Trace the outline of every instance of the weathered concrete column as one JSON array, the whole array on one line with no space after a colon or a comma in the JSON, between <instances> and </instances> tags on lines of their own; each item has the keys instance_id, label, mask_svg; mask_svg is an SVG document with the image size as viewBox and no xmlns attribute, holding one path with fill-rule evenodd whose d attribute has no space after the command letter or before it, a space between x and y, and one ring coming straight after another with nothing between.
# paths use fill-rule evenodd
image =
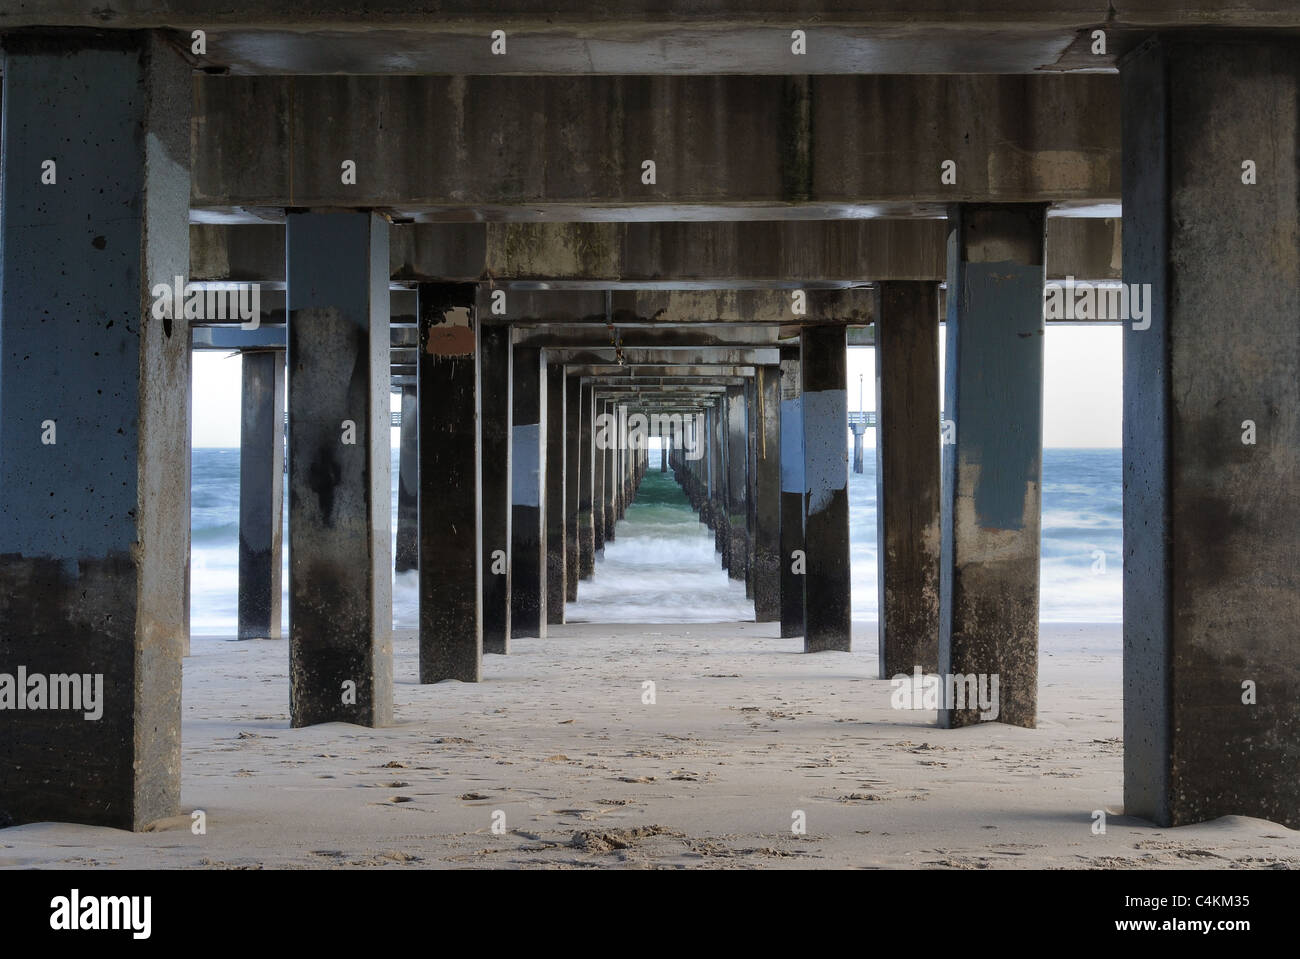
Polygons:
<instances>
[{"instance_id":1,"label":"weathered concrete column","mask_svg":"<svg viewBox=\"0 0 1300 959\"><path fill-rule=\"evenodd\" d=\"M711 530L714 525L713 507L714 489L716 482L713 457L714 442L712 425L714 412L710 406L703 409L703 418L700 424L700 439L702 456L699 464L702 479L700 519Z\"/></svg>"},{"instance_id":2,"label":"weathered concrete column","mask_svg":"<svg viewBox=\"0 0 1300 959\"><path fill-rule=\"evenodd\" d=\"M392 719L392 568L390 530L390 371L388 221L376 214L360 212L286 214L289 445L289 512L290 692L292 726L339 721L379 727Z\"/></svg>"},{"instance_id":3,"label":"weathered concrete column","mask_svg":"<svg viewBox=\"0 0 1300 959\"><path fill-rule=\"evenodd\" d=\"M490 574L484 570L480 486L480 331L475 312L475 284L420 284L417 293L419 344L417 355L419 411L419 457L418 566L420 573L419 634L419 682L434 683L448 679L479 682L483 649L483 578Z\"/></svg>"},{"instance_id":4,"label":"weathered concrete column","mask_svg":"<svg viewBox=\"0 0 1300 959\"><path fill-rule=\"evenodd\" d=\"M605 402L593 398L593 480L592 504L593 524L593 573L594 571L595 554L603 554L606 538L608 516L606 504L607 500L608 454L605 441Z\"/></svg>"},{"instance_id":5,"label":"weathered concrete column","mask_svg":"<svg viewBox=\"0 0 1300 959\"><path fill-rule=\"evenodd\" d=\"M772 622L781 620L781 371L779 366L769 365L757 369L755 432L755 517L753 578L756 622Z\"/></svg>"},{"instance_id":6,"label":"weathered concrete column","mask_svg":"<svg viewBox=\"0 0 1300 959\"><path fill-rule=\"evenodd\" d=\"M668 469L668 464L671 442L672 426L671 421L668 425L668 430L666 435L663 423L661 421L659 434L660 442L660 472L666 472Z\"/></svg>"},{"instance_id":7,"label":"weathered concrete column","mask_svg":"<svg viewBox=\"0 0 1300 959\"><path fill-rule=\"evenodd\" d=\"M853 439L853 472L861 475L864 471L864 435L866 427L864 423L855 423L850 426Z\"/></svg>"},{"instance_id":8,"label":"weathered concrete column","mask_svg":"<svg viewBox=\"0 0 1300 959\"><path fill-rule=\"evenodd\" d=\"M566 599L571 602L577 599L578 582L581 574L580 515L582 456L582 433L583 409L580 377L565 375L565 428L564 432L565 470L565 567Z\"/></svg>"},{"instance_id":9,"label":"weathered concrete column","mask_svg":"<svg viewBox=\"0 0 1300 959\"><path fill-rule=\"evenodd\" d=\"M754 378L748 378L744 386L745 434L746 468L745 479L746 501L745 528L746 532L745 579L747 599L754 599L754 577L753 573L755 552L757 474L755 469L757 450L757 402Z\"/></svg>"},{"instance_id":10,"label":"weathered concrete column","mask_svg":"<svg viewBox=\"0 0 1300 959\"><path fill-rule=\"evenodd\" d=\"M604 507L605 520L603 532L605 541L609 542L615 539L617 515L618 481L618 441L619 431L617 409L614 401L605 401L606 427L605 432L606 437L604 487Z\"/></svg>"},{"instance_id":11,"label":"weathered concrete column","mask_svg":"<svg viewBox=\"0 0 1300 959\"><path fill-rule=\"evenodd\" d=\"M729 545L727 555L729 577L735 580L745 580L748 568L748 546L747 523L748 500L747 451L748 442L744 390L743 386L729 386L725 395L727 448L727 510Z\"/></svg>"},{"instance_id":12,"label":"weathered concrete column","mask_svg":"<svg viewBox=\"0 0 1300 959\"><path fill-rule=\"evenodd\" d=\"M242 352L240 494L238 637L242 639L281 639L284 436L285 357L283 351L248 351Z\"/></svg>"},{"instance_id":13,"label":"weathered concrete column","mask_svg":"<svg viewBox=\"0 0 1300 959\"><path fill-rule=\"evenodd\" d=\"M417 387L406 386L401 388L401 424L399 434L399 463L397 529L395 556L395 571L402 572L417 569L419 560L419 427Z\"/></svg>"},{"instance_id":14,"label":"weathered concrete column","mask_svg":"<svg viewBox=\"0 0 1300 959\"><path fill-rule=\"evenodd\" d=\"M806 556L804 545L804 463L801 370L798 348L782 348L781 372L780 515L780 553L781 637L803 636L804 631Z\"/></svg>"},{"instance_id":15,"label":"weathered concrete column","mask_svg":"<svg viewBox=\"0 0 1300 959\"><path fill-rule=\"evenodd\" d=\"M614 498L615 520L621 519L625 516L628 487L627 479L629 451L626 447L624 440L626 436L627 407L616 403L615 412L617 441L615 445L614 462Z\"/></svg>"},{"instance_id":16,"label":"weathered concrete column","mask_svg":"<svg viewBox=\"0 0 1300 959\"><path fill-rule=\"evenodd\" d=\"M14 824L53 820L135 829L180 812L181 664L186 642L184 601L189 539L189 334L183 311L175 313L170 285L156 301L155 284L171 284L188 273L190 67L154 34L52 32L5 38L0 213L0 652L0 672L26 674L11 692L24 709L4 712L0 737L0 817ZM79 675L72 696L89 695L79 708L32 708L33 678Z\"/></svg>"},{"instance_id":17,"label":"weathered concrete column","mask_svg":"<svg viewBox=\"0 0 1300 959\"><path fill-rule=\"evenodd\" d=\"M721 564L724 569L728 568L730 553L730 530L727 503L727 491L729 485L727 415L725 396L719 396L714 405L713 414L714 459L716 484L714 508L715 526L715 550L721 554Z\"/></svg>"},{"instance_id":18,"label":"weathered concrete column","mask_svg":"<svg viewBox=\"0 0 1300 959\"><path fill-rule=\"evenodd\" d=\"M513 525L511 503L512 452L511 433L513 398L513 352L511 327L503 325L484 325L479 334L480 432L481 454L480 474L482 543L481 580L483 631L483 653L508 655L512 625L511 618L512 575L510 558Z\"/></svg>"},{"instance_id":19,"label":"weathered concrete column","mask_svg":"<svg viewBox=\"0 0 1300 959\"><path fill-rule=\"evenodd\" d=\"M877 285L875 337L877 432L876 440L879 676L886 679L901 673L911 676L918 666L925 675L938 671L940 495L938 372L938 285L927 282L887 282Z\"/></svg>"},{"instance_id":20,"label":"weathered concrete column","mask_svg":"<svg viewBox=\"0 0 1300 959\"><path fill-rule=\"evenodd\" d=\"M954 424L956 443L944 446L939 655L939 674L999 676L999 722L1029 727L1036 725L1042 420L1044 237L1045 209L1038 205L961 205L950 210L945 417ZM940 709L939 723L947 728L980 722L980 708Z\"/></svg>"},{"instance_id":21,"label":"weathered concrete column","mask_svg":"<svg viewBox=\"0 0 1300 959\"><path fill-rule=\"evenodd\" d=\"M546 412L545 423L545 470L543 480L545 487L546 569L547 623L563 624L567 582L566 475L566 398L564 365L548 362L545 367Z\"/></svg>"},{"instance_id":22,"label":"weathered concrete column","mask_svg":"<svg viewBox=\"0 0 1300 959\"><path fill-rule=\"evenodd\" d=\"M580 389L581 408L580 453L578 480L578 509L579 579L589 579L594 571L595 553L597 549L595 535L596 519L593 507L596 461L594 419L595 410L592 385L583 382Z\"/></svg>"},{"instance_id":23,"label":"weathered concrete column","mask_svg":"<svg viewBox=\"0 0 1300 959\"><path fill-rule=\"evenodd\" d=\"M1170 827L1230 815L1259 817L1300 829L1300 779L1296 748L1300 719L1300 484L1300 242L1300 128L1300 43L1255 39L1206 42L1170 37L1139 48L1121 63L1123 118L1124 281L1129 287L1130 321L1124 325L1124 811Z\"/></svg>"},{"instance_id":24,"label":"weathered concrete column","mask_svg":"<svg viewBox=\"0 0 1300 959\"><path fill-rule=\"evenodd\" d=\"M510 559L512 570L511 593L511 627L513 636L545 638L547 621L546 490L545 486L547 403L544 368L539 348L518 345L515 349L513 403L511 484L512 544Z\"/></svg>"},{"instance_id":25,"label":"weathered concrete column","mask_svg":"<svg viewBox=\"0 0 1300 959\"><path fill-rule=\"evenodd\" d=\"M801 329L801 358L805 496L804 533L806 561L805 588L805 652L851 649L851 591L847 481L846 328L839 326L812 326Z\"/></svg>"}]
</instances>

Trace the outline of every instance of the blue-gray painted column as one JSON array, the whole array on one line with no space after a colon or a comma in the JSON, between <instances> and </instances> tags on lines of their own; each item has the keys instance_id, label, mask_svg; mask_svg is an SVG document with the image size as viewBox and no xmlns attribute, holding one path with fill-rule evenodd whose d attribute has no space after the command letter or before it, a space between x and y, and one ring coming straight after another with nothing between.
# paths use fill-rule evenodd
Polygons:
<instances>
[{"instance_id":1,"label":"blue-gray painted column","mask_svg":"<svg viewBox=\"0 0 1300 959\"><path fill-rule=\"evenodd\" d=\"M566 600L572 602L577 600L578 581L581 575L581 495L583 458L582 429L584 418L583 414L581 377L565 374L565 429L564 433L565 469L565 534L566 538L565 565Z\"/></svg>"},{"instance_id":2,"label":"blue-gray painted column","mask_svg":"<svg viewBox=\"0 0 1300 959\"><path fill-rule=\"evenodd\" d=\"M512 454L513 362L512 331L509 325L484 325L479 334L480 428L481 457L480 474L480 502L482 535L481 583L483 630L483 653L508 655L511 632L511 606L512 578L510 556L512 538L511 479Z\"/></svg>"},{"instance_id":3,"label":"blue-gray painted column","mask_svg":"<svg viewBox=\"0 0 1300 959\"><path fill-rule=\"evenodd\" d=\"M480 468L480 330L475 307L475 284L420 284L417 293L418 332L419 462L418 560L419 578L419 682L435 683L450 679L473 683L480 680L483 645L483 554Z\"/></svg>"},{"instance_id":4,"label":"blue-gray painted column","mask_svg":"<svg viewBox=\"0 0 1300 959\"><path fill-rule=\"evenodd\" d=\"M999 678L997 722L1028 727L1035 726L1037 689L1044 309L1044 207L1039 205L960 205L949 210L949 228L945 414L957 441L943 447L943 486L940 591L939 674ZM983 710L966 702L939 711L939 723L947 728L980 722Z\"/></svg>"},{"instance_id":5,"label":"blue-gray painted column","mask_svg":"<svg viewBox=\"0 0 1300 959\"><path fill-rule=\"evenodd\" d=\"M399 433L399 463L397 529L395 552L395 571L402 572L418 569L419 555L419 416L418 391L416 386L403 386L401 390L401 423Z\"/></svg>"},{"instance_id":6,"label":"blue-gray painted column","mask_svg":"<svg viewBox=\"0 0 1300 959\"><path fill-rule=\"evenodd\" d=\"M607 522L606 503L606 482L608 470L606 459L607 453L604 436L605 426L605 401L595 398L593 388L593 502L593 555L592 568L594 574L595 556L603 553L606 537Z\"/></svg>"},{"instance_id":7,"label":"blue-gray painted column","mask_svg":"<svg viewBox=\"0 0 1300 959\"><path fill-rule=\"evenodd\" d=\"M754 587L755 615L758 622L780 621L781 617L781 374L780 366L768 365L757 367L755 425L755 523L752 576Z\"/></svg>"},{"instance_id":8,"label":"blue-gray painted column","mask_svg":"<svg viewBox=\"0 0 1300 959\"><path fill-rule=\"evenodd\" d=\"M931 282L889 281L877 284L875 320L877 543L878 571L878 666L880 678L938 672L938 643L941 481L939 449L938 348L938 285Z\"/></svg>"},{"instance_id":9,"label":"blue-gray painted column","mask_svg":"<svg viewBox=\"0 0 1300 959\"><path fill-rule=\"evenodd\" d=\"M780 517L781 637L803 636L804 631L805 586L806 558L804 547L804 460L801 388L798 349L783 348L781 364Z\"/></svg>"},{"instance_id":10,"label":"blue-gray painted column","mask_svg":"<svg viewBox=\"0 0 1300 959\"><path fill-rule=\"evenodd\" d=\"M388 221L378 214L363 212L291 212L286 215L289 442L289 591L291 724L296 727L335 721L382 727L392 720L392 566L391 551L389 269Z\"/></svg>"},{"instance_id":11,"label":"blue-gray painted column","mask_svg":"<svg viewBox=\"0 0 1300 959\"><path fill-rule=\"evenodd\" d=\"M0 671L13 677L12 700L0 719L0 820L8 824L53 820L135 829L179 813L181 770L181 662L186 640L185 579L188 562L189 338L185 315L171 310L171 284L188 273L190 68L166 42L150 34L54 32L5 36L0 225ZM80 677L55 709L52 699L34 699L42 679L57 673Z\"/></svg>"},{"instance_id":12,"label":"blue-gray painted column","mask_svg":"<svg viewBox=\"0 0 1300 959\"><path fill-rule=\"evenodd\" d=\"M757 401L755 380L752 376L745 381L742 406L745 414L745 448L746 458L745 481L745 573L746 595L751 601L754 597L754 584L755 534L757 523L756 512L757 479L756 472L757 440Z\"/></svg>"},{"instance_id":13,"label":"blue-gray painted column","mask_svg":"<svg viewBox=\"0 0 1300 959\"><path fill-rule=\"evenodd\" d=\"M727 506L729 546L727 553L727 567L730 579L746 581L749 565L748 526L748 473L747 467L748 439L744 386L728 386L725 394L727 455Z\"/></svg>"},{"instance_id":14,"label":"blue-gray painted column","mask_svg":"<svg viewBox=\"0 0 1300 959\"><path fill-rule=\"evenodd\" d=\"M545 419L545 469L542 481L545 487L546 571L547 623L563 624L567 589L566 470L566 398L564 364L550 362L545 365L546 414Z\"/></svg>"},{"instance_id":15,"label":"blue-gray painted column","mask_svg":"<svg viewBox=\"0 0 1300 959\"><path fill-rule=\"evenodd\" d=\"M712 406L713 420L715 496L713 513L714 517L715 549L720 555L721 564L724 569L728 568L730 555L730 534L727 508L728 472L728 443L726 426L727 416L725 395L719 395Z\"/></svg>"},{"instance_id":16,"label":"blue-gray painted column","mask_svg":"<svg viewBox=\"0 0 1300 959\"><path fill-rule=\"evenodd\" d=\"M511 451L511 505L512 521L511 570L511 630L514 637L545 637L547 625L545 479L547 403L544 366L539 347L515 346L514 351Z\"/></svg>"},{"instance_id":17,"label":"blue-gray painted column","mask_svg":"<svg viewBox=\"0 0 1300 959\"><path fill-rule=\"evenodd\" d=\"M1193 36L1164 38L1142 46L1120 63L1123 119L1124 282L1129 286L1130 317L1124 326L1124 811L1170 827L1232 815L1256 817L1300 828L1300 371L1300 44L1292 40L1198 40Z\"/></svg>"},{"instance_id":18,"label":"blue-gray painted column","mask_svg":"<svg viewBox=\"0 0 1300 959\"><path fill-rule=\"evenodd\" d=\"M801 360L804 461L805 619L805 652L851 649L851 592L847 479L847 409L846 380L847 336L843 326L806 326L801 329Z\"/></svg>"},{"instance_id":19,"label":"blue-gray painted column","mask_svg":"<svg viewBox=\"0 0 1300 959\"><path fill-rule=\"evenodd\" d=\"M606 418L604 462L604 501L603 505L605 520L603 531L604 539L607 543L615 539L617 515L618 479L617 465L618 459L617 453L619 431L617 407L614 401L606 400L604 404L604 414Z\"/></svg>"},{"instance_id":20,"label":"blue-gray painted column","mask_svg":"<svg viewBox=\"0 0 1300 959\"><path fill-rule=\"evenodd\" d=\"M239 555L238 564L238 639L281 639L283 503L284 479L284 440L285 354L281 350L246 351L242 353Z\"/></svg>"}]
</instances>

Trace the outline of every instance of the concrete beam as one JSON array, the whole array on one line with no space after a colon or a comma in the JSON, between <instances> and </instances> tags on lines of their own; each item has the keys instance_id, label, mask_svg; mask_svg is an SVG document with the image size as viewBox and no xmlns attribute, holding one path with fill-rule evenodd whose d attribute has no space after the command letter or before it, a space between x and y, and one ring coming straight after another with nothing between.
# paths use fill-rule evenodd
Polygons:
<instances>
[{"instance_id":1,"label":"concrete beam","mask_svg":"<svg viewBox=\"0 0 1300 959\"><path fill-rule=\"evenodd\" d=\"M189 51L191 26L207 30L207 51L194 61L200 67L240 74L624 74L931 73L1030 73L1053 70L1110 70L1128 35L1158 28L1212 27L1278 29L1297 26L1296 10L1282 0L1252 0L1225 6L1205 0L1133 0L1110 12L1079 0L1011 0L992 8L975 0L952 0L920 6L901 0L871 0L852 4L800 2L740 3L735 0L693 0L689 3L645 0L612 8L588 2L549 4L527 0L486 8L469 0L446 0L414 6L390 0L358 6L344 0L256 0L217 10L199 0L161 0L106 9L86 0L54 0L0 12L0 31L32 26L71 26L120 29L175 28L175 45ZM1109 40L1105 55L1092 55L1090 33L1105 27ZM795 27L806 31L806 55L797 54L790 34ZM506 46L495 47L492 31L504 30Z\"/></svg>"},{"instance_id":2,"label":"concrete beam","mask_svg":"<svg viewBox=\"0 0 1300 959\"><path fill-rule=\"evenodd\" d=\"M1116 201L1119 197L1118 80L1102 74L1050 75L679 77L306 76L286 79L200 75L194 79L195 137L191 207L217 213L253 208L360 206L391 209L397 216L465 220L469 211L484 219L575 221L597 219L694 219L857 217L954 202ZM340 163L356 162L356 183L341 183ZM942 163L956 163L956 183L942 180ZM653 183L646 183L644 162L655 163ZM488 155L493 163L469 162Z\"/></svg>"},{"instance_id":3,"label":"concrete beam","mask_svg":"<svg viewBox=\"0 0 1300 959\"><path fill-rule=\"evenodd\" d=\"M852 289L886 279L944 281L946 229L941 208L920 219L728 222L426 223L397 224L391 228L390 275L394 283L492 280L480 289L479 313L485 323L504 322L603 326L612 319L619 327L671 324L797 325L792 291L806 290L806 315L856 325L871 323L873 301L868 291ZM283 226L261 221L256 224L192 223L190 279L194 282L260 282L264 308L273 310L284 281ZM1055 216L1048 219L1049 279L1118 279L1118 205L1107 217ZM394 290L393 315L413 320L414 305L409 291Z\"/></svg>"}]
</instances>

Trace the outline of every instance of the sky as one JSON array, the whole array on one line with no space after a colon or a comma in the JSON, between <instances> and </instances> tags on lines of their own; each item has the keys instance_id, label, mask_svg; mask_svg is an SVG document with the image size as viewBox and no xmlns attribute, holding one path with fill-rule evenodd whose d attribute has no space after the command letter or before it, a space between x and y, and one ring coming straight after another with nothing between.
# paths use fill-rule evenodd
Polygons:
<instances>
[{"instance_id":1,"label":"sky","mask_svg":"<svg viewBox=\"0 0 1300 959\"><path fill-rule=\"evenodd\" d=\"M1121 326L1048 326L1045 336L1044 401L1044 447L1121 447ZM239 444L240 361L237 356L215 351L197 351L193 358L193 446L236 448ZM860 383L866 410L874 410L874 349L867 347L850 347L847 368L849 410L858 410ZM941 334L940 367L940 391L943 383L943 354ZM874 445L874 429L867 432L868 445ZM391 443L397 444L397 430L393 430Z\"/></svg>"}]
</instances>

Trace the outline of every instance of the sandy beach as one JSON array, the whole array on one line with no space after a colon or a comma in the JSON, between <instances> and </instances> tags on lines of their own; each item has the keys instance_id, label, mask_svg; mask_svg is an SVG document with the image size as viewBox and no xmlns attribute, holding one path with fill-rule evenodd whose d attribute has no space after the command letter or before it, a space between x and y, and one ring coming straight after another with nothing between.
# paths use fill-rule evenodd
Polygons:
<instances>
[{"instance_id":1,"label":"sandy beach","mask_svg":"<svg viewBox=\"0 0 1300 959\"><path fill-rule=\"evenodd\" d=\"M875 624L857 623L856 652L803 655L800 640L780 639L775 624L645 625L578 624L552 628L548 639L515 639L510 657L486 656L483 683L417 684L415 633L396 632L396 726L378 730L335 724L292 730L288 723L287 643L196 638L184 668L183 815L140 834L68 824L30 824L0 832L0 865L7 867L298 868L374 867L565 868L1287 868L1300 864L1300 833L1266 821L1236 817L1166 830L1122 815L1120 626L1043 624L1039 726L1031 730L994 723L953 731L936 728L934 711L892 709L890 682L876 679ZM193 834L193 810L204 812L206 833ZM1106 811L1105 834L1093 831L1096 810Z\"/></svg>"}]
</instances>

